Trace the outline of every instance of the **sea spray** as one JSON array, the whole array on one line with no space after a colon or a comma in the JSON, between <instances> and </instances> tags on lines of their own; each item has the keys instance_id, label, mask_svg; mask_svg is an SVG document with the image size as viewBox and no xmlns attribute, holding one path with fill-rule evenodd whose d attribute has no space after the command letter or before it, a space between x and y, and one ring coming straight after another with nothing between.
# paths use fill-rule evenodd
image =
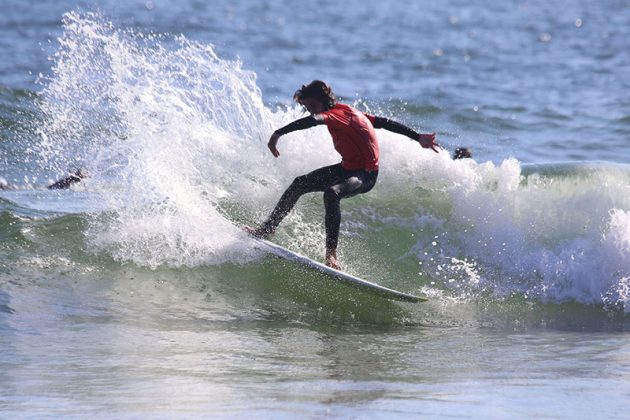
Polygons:
<instances>
[{"instance_id":1,"label":"sea spray","mask_svg":"<svg viewBox=\"0 0 630 420\"><path fill-rule=\"evenodd\" d=\"M318 149L333 147L320 130L313 130L307 137L317 136L318 141L284 143L281 147L283 158L280 165L268 153L266 142L271 130L297 117L301 113L296 107L273 111L264 106L254 73L243 69L240 62L219 59L211 46L190 41L182 36L156 35L115 28L98 14L67 13L64 17L64 31L51 76L44 92L45 108L49 121L42 129L41 161L50 166L65 166L70 161L83 161L92 175L87 185L108 204L112 211L96 220L89 232L91 243L98 249L112 253L116 258L154 267L161 264L192 266L238 260L251 252L241 232L233 226L224 209L234 202L252 218L261 218L273 204L286 181L303 171L306 160L315 168L327 156Z\"/></svg>"},{"instance_id":2,"label":"sea spray","mask_svg":"<svg viewBox=\"0 0 630 420\"><path fill-rule=\"evenodd\" d=\"M259 255L233 222L256 223L264 218L294 177L338 160L324 126L285 135L279 143L280 159L273 158L265 145L273 130L303 115L302 110L293 105L269 106L263 99L254 74L237 61L223 60L210 46L176 36L119 29L97 14L65 14L63 31L51 76L44 78L43 109L48 119L41 129L41 164L61 169L80 161L93 175L85 182L89 190L99 196L108 210L94 217L87 234L92 251L110 253L115 259L152 267L164 265L193 267L251 260ZM379 130L382 158L378 185L369 194L343 201L341 252L353 239L401 228L414 241L395 258L410 261L415 270L388 273L393 279L411 273L414 287L471 300L486 295L502 298L517 295L550 302L574 301L627 307L628 261L629 169L622 166L551 166L552 170L522 168L515 158L498 163L469 160L453 161L445 150L437 155L402 136ZM280 228L276 239L316 258L321 257L323 212L320 195L305 196ZM382 243L369 243L348 266L367 276Z\"/></svg>"}]
</instances>

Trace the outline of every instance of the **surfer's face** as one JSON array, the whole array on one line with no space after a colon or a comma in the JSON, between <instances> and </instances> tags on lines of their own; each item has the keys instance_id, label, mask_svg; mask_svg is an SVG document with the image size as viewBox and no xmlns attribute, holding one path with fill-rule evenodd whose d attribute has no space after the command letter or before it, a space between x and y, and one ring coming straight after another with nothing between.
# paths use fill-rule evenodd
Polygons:
<instances>
[{"instance_id":1,"label":"surfer's face","mask_svg":"<svg viewBox=\"0 0 630 420\"><path fill-rule=\"evenodd\" d=\"M319 101L313 98L305 98L300 100L300 104L304 106L311 114L319 114L325 111L326 110L324 104L323 104Z\"/></svg>"}]
</instances>

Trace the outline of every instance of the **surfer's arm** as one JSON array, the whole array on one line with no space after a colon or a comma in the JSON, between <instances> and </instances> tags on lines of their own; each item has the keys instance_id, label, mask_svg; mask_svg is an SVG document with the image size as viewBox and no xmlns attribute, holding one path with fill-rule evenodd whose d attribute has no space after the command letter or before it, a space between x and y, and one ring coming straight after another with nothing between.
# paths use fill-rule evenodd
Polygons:
<instances>
[{"instance_id":1,"label":"surfer's arm","mask_svg":"<svg viewBox=\"0 0 630 420\"><path fill-rule=\"evenodd\" d=\"M277 130L276 130L274 134L278 134L280 136L287 134L294 131L307 129L323 123L323 119L319 118L318 119L319 115L312 115L299 119Z\"/></svg>"},{"instance_id":2,"label":"surfer's arm","mask_svg":"<svg viewBox=\"0 0 630 420\"><path fill-rule=\"evenodd\" d=\"M435 133L424 134L422 133L418 133L414 130L398 122L385 118L366 114L366 115L376 129L382 128L392 132L406 136L420 143L423 148L430 148L437 153L439 145L435 141Z\"/></svg>"},{"instance_id":3,"label":"surfer's arm","mask_svg":"<svg viewBox=\"0 0 630 420\"><path fill-rule=\"evenodd\" d=\"M319 115L312 115L297 120L275 131L270 138L268 143L268 147L273 155L277 158L280 154L277 148L277 143L280 136L290 133L294 131L307 129L313 127L317 125L324 124L323 118Z\"/></svg>"}]
</instances>

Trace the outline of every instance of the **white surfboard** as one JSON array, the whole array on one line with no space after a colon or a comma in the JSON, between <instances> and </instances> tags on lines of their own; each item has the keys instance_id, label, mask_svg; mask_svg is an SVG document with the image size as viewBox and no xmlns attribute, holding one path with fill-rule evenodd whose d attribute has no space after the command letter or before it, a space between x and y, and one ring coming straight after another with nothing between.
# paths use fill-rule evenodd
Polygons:
<instances>
[{"instance_id":1,"label":"white surfboard","mask_svg":"<svg viewBox=\"0 0 630 420\"><path fill-rule=\"evenodd\" d=\"M423 302L428 300L428 299L399 291L382 286L332 268L314 260L266 240L252 238L262 245L263 249L279 257L292 262L298 263L306 267L314 269L324 273L339 281L349 285L380 296L392 300L411 302Z\"/></svg>"}]
</instances>

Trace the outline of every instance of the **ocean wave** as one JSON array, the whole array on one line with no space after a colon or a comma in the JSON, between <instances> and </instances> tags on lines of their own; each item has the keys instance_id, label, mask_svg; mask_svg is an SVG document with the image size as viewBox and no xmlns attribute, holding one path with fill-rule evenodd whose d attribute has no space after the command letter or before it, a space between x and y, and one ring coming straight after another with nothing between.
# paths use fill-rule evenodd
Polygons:
<instances>
[{"instance_id":1,"label":"ocean wave","mask_svg":"<svg viewBox=\"0 0 630 420\"><path fill-rule=\"evenodd\" d=\"M277 161L270 156L265 143L272 130L302 115L298 107L269 108L264 102L254 73L243 68L240 62L221 59L211 46L176 37L118 29L98 15L69 13L64 16L64 31L52 74L45 82L42 109L48 120L41 128L43 141L38 153L47 165L67 165L68 161L84 161L91 174L88 190L102 202L102 217L86 218L85 245L90 252L107 254L117 261L154 269L162 266L196 268L255 262L261 255L235 224L258 222L267 215L286 186L297 175L335 161L335 153L324 127L285 135L279 147L283 156ZM630 218L629 171L626 166L606 163L554 163L525 167L515 158L496 163L452 159L446 151L436 155L393 133L379 132L382 158L379 182L372 193L344 201L341 252L349 271L381 281L397 280L390 286L464 299L517 297L545 302L576 302L628 309L627 280L630 276L627 241ZM323 245L321 197L305 196L280 228L275 240L312 257L321 258ZM409 112L433 112L412 107Z\"/></svg>"}]
</instances>

